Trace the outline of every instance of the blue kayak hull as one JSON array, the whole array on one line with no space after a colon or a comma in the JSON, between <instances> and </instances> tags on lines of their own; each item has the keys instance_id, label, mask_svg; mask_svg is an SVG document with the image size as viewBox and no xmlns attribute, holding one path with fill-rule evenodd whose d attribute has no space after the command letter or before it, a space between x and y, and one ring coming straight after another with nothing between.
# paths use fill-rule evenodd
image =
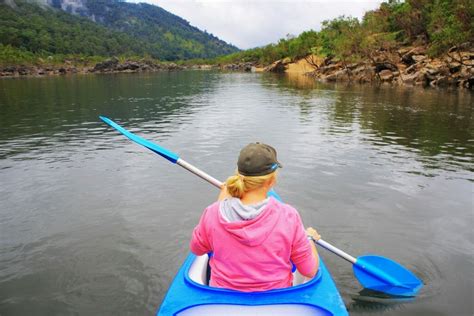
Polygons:
<instances>
[{"instance_id":1,"label":"blue kayak hull","mask_svg":"<svg viewBox=\"0 0 474 316\"><path fill-rule=\"evenodd\" d=\"M311 280L305 283L288 288L259 292L253 292L249 293L211 287L198 283L189 276L191 267L198 257L193 254L189 254L172 283L156 316L168 316L175 315L180 316L203 315L240 315L270 315L274 316L283 315L348 315L346 308L330 274L322 260L320 260L320 266L318 274Z\"/></svg>"}]
</instances>

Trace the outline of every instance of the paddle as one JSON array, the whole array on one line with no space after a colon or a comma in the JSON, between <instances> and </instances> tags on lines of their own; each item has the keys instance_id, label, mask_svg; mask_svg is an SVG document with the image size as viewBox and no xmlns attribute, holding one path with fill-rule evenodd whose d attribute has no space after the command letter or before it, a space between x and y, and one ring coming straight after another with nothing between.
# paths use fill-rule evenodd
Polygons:
<instances>
[{"instance_id":1,"label":"paddle","mask_svg":"<svg viewBox=\"0 0 474 316\"><path fill-rule=\"evenodd\" d=\"M412 272L390 259L381 256L373 255L366 255L355 258L320 238L316 243L353 264L353 270L356 277L365 288L393 295L402 296L415 296L421 288L423 284ZM100 119L133 141L145 147L163 157L173 163L177 164L219 188L221 188L223 183L185 161L181 159L178 155L164 148L130 132L106 117L100 115ZM270 195L277 196L275 192L271 190Z\"/></svg>"}]
</instances>

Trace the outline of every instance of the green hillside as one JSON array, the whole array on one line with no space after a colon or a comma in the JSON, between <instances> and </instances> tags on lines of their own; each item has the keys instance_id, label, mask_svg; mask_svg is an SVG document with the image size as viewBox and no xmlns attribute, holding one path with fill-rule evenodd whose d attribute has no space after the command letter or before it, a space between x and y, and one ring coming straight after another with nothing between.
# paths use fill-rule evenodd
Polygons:
<instances>
[{"instance_id":1,"label":"green hillside","mask_svg":"<svg viewBox=\"0 0 474 316\"><path fill-rule=\"evenodd\" d=\"M198 58L209 58L232 53L239 50L235 47L230 45L210 34L190 25L187 21L157 6L143 3L136 4L113 0L85 1L86 11L81 11L81 14L93 17L96 22L105 26L110 29L117 30L141 39L145 40L149 43L155 43L150 54L161 58L167 60Z\"/></svg>"},{"instance_id":2,"label":"green hillside","mask_svg":"<svg viewBox=\"0 0 474 316\"><path fill-rule=\"evenodd\" d=\"M121 3L117 1L108 0L90 1L90 6L86 12L94 15L98 24L88 18L70 14L48 6L42 6L21 0L16 0L14 7L1 2L0 8L0 56L10 53L21 52L26 56L32 53L36 55L61 54L65 55L102 56L123 55L146 56L162 60L175 60L193 58L209 58L237 51L235 47L231 46L211 35L190 26L188 22L160 8L150 5Z\"/></svg>"}]
</instances>

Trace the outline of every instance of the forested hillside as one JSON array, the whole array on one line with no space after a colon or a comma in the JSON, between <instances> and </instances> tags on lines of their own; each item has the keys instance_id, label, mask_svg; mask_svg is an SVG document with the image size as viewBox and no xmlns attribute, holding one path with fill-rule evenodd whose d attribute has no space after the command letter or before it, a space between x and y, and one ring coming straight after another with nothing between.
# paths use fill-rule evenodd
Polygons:
<instances>
[{"instance_id":1,"label":"forested hillside","mask_svg":"<svg viewBox=\"0 0 474 316\"><path fill-rule=\"evenodd\" d=\"M0 6L0 51L0 56L8 53L29 55L70 54L92 56L131 55L146 56L162 60L176 60L192 58L209 58L237 51L237 48L227 44L219 39L192 26L186 21L158 7L150 5L125 3L113 0L84 1L85 9L77 12L85 16L72 15L59 9L22 0L12 1L7 5L4 1ZM61 1L53 1L52 6L61 8Z\"/></svg>"},{"instance_id":2,"label":"forested hillside","mask_svg":"<svg viewBox=\"0 0 474 316\"><path fill-rule=\"evenodd\" d=\"M81 13L93 18L96 22L105 26L110 29L120 31L151 43L155 43L151 54L166 60L170 60L196 58L208 58L232 53L237 51L236 47L232 46L212 35L202 31L197 28L190 25L186 20L174 15L159 7L144 3L135 4L113 0L97 0L95 1L86 1L87 11L81 11Z\"/></svg>"}]
</instances>

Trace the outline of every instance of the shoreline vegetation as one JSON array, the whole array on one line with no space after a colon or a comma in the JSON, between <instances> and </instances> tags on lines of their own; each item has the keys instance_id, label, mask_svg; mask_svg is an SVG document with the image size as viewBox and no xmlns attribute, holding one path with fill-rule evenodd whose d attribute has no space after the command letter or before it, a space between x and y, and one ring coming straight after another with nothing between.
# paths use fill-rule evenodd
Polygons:
<instances>
[{"instance_id":1,"label":"shoreline vegetation","mask_svg":"<svg viewBox=\"0 0 474 316\"><path fill-rule=\"evenodd\" d=\"M474 11L474 2L467 0L411 0L403 1L390 0L381 4L378 9L367 12L361 20L344 16L324 22L320 31L308 31L296 36L288 36L277 43L210 59L196 59L176 61L161 61L148 55L138 56L125 55L116 57L69 54L50 54L44 51L33 52L24 47L15 47L9 44L0 44L0 77L40 76L79 73L100 73L133 72L191 69L218 69L226 71L240 71L292 73L308 76L317 80L329 82L384 83L408 85L467 88L472 89L474 85L474 53L473 38L474 22L472 18Z\"/></svg>"}]
</instances>

